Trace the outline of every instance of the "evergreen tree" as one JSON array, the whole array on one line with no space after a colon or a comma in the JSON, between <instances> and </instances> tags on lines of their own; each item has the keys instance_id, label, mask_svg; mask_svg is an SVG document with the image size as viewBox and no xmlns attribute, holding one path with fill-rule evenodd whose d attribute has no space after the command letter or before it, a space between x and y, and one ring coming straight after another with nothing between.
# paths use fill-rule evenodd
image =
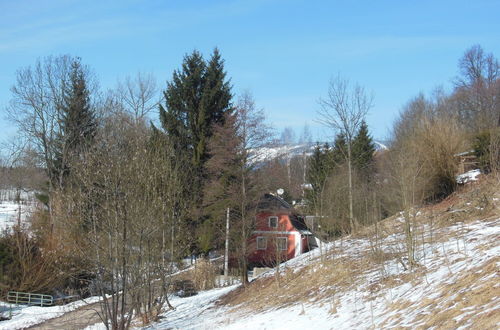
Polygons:
<instances>
[{"instance_id":1,"label":"evergreen tree","mask_svg":"<svg viewBox=\"0 0 500 330\"><path fill-rule=\"evenodd\" d=\"M223 63L219 52L216 48L210 60L207 64L198 50L185 57L181 69L174 72L172 80L168 84L164 94L166 106L160 105L160 118L161 124L166 133L174 142L179 152L184 152L189 154L194 173L202 173L204 164L208 158L207 143L212 134L212 127L216 124L223 124L225 113L231 112L231 87L226 78Z\"/></svg>"},{"instance_id":2,"label":"evergreen tree","mask_svg":"<svg viewBox=\"0 0 500 330\"><path fill-rule=\"evenodd\" d=\"M97 125L95 112L91 105L89 91L87 87L86 74L78 57L71 63L71 71L69 81L69 86L65 87L60 113L60 121L59 125L60 129L56 140L55 163L55 169L57 173L58 184L61 188L64 184L64 178L70 173L70 161L79 157L84 150L92 143L97 129Z\"/></svg>"},{"instance_id":3,"label":"evergreen tree","mask_svg":"<svg viewBox=\"0 0 500 330\"><path fill-rule=\"evenodd\" d=\"M337 133L334 143L332 153L332 158L334 163L338 166L344 163L346 158L347 150L347 144L346 139L344 134L340 133L338 135Z\"/></svg>"},{"instance_id":4,"label":"evergreen tree","mask_svg":"<svg viewBox=\"0 0 500 330\"><path fill-rule=\"evenodd\" d=\"M375 145L368 131L368 127L365 121L362 121L360 128L358 132L353 141L352 149L353 163L355 168L363 179L368 180L372 179L373 171L373 165L374 159Z\"/></svg>"},{"instance_id":5,"label":"evergreen tree","mask_svg":"<svg viewBox=\"0 0 500 330\"><path fill-rule=\"evenodd\" d=\"M313 212L319 201L324 188L325 182L332 172L335 164L333 156L334 154L327 142L322 146L317 144L312 155L308 160L307 173L307 181L312 185L312 189L307 193L306 198L308 199Z\"/></svg>"},{"instance_id":6,"label":"evergreen tree","mask_svg":"<svg viewBox=\"0 0 500 330\"><path fill-rule=\"evenodd\" d=\"M164 92L165 104L160 106L160 120L162 128L176 150L178 161L183 163L184 171L190 173L183 185L183 194L191 204L191 217L187 220L190 224L192 234L204 227L202 223L208 218L200 211L203 200L204 188L209 179L206 169L206 163L210 158L208 144L214 132L214 127L223 125L227 114L232 114L231 93L231 87L224 70L224 62L221 57L219 51L215 49L209 61L205 61L199 51L194 51L189 55L185 56L180 70L174 71L172 79Z\"/></svg>"}]
</instances>

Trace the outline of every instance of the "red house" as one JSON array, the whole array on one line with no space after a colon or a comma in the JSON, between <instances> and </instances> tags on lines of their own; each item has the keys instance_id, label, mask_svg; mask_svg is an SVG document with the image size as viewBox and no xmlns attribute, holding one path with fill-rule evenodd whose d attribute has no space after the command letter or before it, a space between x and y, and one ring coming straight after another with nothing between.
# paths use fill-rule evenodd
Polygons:
<instances>
[{"instance_id":1,"label":"red house","mask_svg":"<svg viewBox=\"0 0 500 330\"><path fill-rule=\"evenodd\" d=\"M296 212L293 207L281 198L267 193L261 200L259 204L259 210L256 217L255 229L252 234L249 241L250 253L247 259L251 265L258 266L271 266L279 262L286 261L312 249L317 247L316 239L306 225L303 217Z\"/></svg>"}]
</instances>

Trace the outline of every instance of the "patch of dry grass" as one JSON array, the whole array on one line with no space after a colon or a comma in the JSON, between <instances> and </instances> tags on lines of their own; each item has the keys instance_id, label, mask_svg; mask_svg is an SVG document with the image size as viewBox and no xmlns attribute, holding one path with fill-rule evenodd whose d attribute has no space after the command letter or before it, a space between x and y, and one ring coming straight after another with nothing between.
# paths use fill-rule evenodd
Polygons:
<instances>
[{"instance_id":1,"label":"patch of dry grass","mask_svg":"<svg viewBox=\"0 0 500 330\"><path fill-rule=\"evenodd\" d=\"M368 260L361 259L356 261L348 258L338 258L320 263L308 265L297 271L290 268L286 269L280 276L279 280L274 276L260 279L249 284L246 288L242 287L221 299L220 304L231 306L243 311L261 311L279 307L282 308L300 302L320 302L325 303L332 302L331 311L336 310L336 302L334 298L338 292L347 290L358 283L360 279L359 275L366 269Z\"/></svg>"},{"instance_id":2,"label":"patch of dry grass","mask_svg":"<svg viewBox=\"0 0 500 330\"><path fill-rule=\"evenodd\" d=\"M175 279L182 280L191 280L194 284L196 290L207 290L212 289L216 287L216 277L219 272L218 266L214 264L208 260L202 259L198 259L194 267L193 268L178 275Z\"/></svg>"},{"instance_id":3,"label":"patch of dry grass","mask_svg":"<svg viewBox=\"0 0 500 330\"><path fill-rule=\"evenodd\" d=\"M421 284L426 280L425 274L428 270L422 264L408 272L379 277L369 284L363 283L366 273L382 269L381 265L391 260L401 260L404 254L396 245L395 251L387 252L378 247L388 245L387 236L394 234L403 234L402 222L396 220L400 215L395 215L373 226L361 228L352 238L364 238L370 241L371 247L356 251L355 255L344 256L340 250L335 251L337 255L319 259L296 271L290 269L284 270L279 278L273 277L262 278L232 292L220 300L219 304L229 306L241 313L257 312L299 304L314 303L318 306L327 306L332 314L336 313L341 303L339 298L342 292L365 285L370 295L367 300L374 299L388 289L399 286L404 283ZM490 258L484 265L460 275L454 283L442 285L437 292L437 298L424 298L416 304L408 300L397 300L387 308L396 314L378 326L388 325L397 327L404 318L400 311L407 310L416 310L425 311L415 317L414 324L421 328L454 328L464 325L487 329L496 327L500 321L500 310L492 310L500 298L499 273L497 265L499 258ZM416 239L427 242L431 239L433 244L457 239L457 251L463 253L463 247L468 243L461 239L468 232L467 224L478 219L495 219L499 217L500 193L498 181L489 181L483 178L481 183L468 185L438 204L421 208L417 221ZM493 241L482 245L485 249L499 243ZM461 262L467 255L466 251L463 258L454 258L451 263ZM436 244L435 249L441 254L441 244ZM474 312L463 318L458 317L469 311ZM450 263L446 254L442 262ZM425 224L427 232L421 234ZM465 224L451 227L458 223ZM431 227L432 235L428 234Z\"/></svg>"},{"instance_id":4,"label":"patch of dry grass","mask_svg":"<svg viewBox=\"0 0 500 330\"><path fill-rule=\"evenodd\" d=\"M437 299L423 299L416 308L421 309L428 308L432 313L418 315L415 320L416 323L424 323L423 328L428 328L432 327L449 329L464 326L474 326L474 328L489 329L495 328L500 321L500 310L494 308L498 303L500 299L500 288L498 285L499 272L496 265L500 260L498 257L487 261L487 263L475 268L459 277L454 283L441 286ZM458 317L469 312L465 317Z\"/></svg>"}]
</instances>

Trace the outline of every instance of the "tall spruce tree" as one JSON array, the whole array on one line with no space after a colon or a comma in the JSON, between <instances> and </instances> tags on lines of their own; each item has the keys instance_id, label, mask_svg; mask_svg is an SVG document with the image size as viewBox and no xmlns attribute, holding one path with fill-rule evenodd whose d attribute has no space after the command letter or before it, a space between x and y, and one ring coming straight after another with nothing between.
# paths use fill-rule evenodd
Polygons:
<instances>
[{"instance_id":1,"label":"tall spruce tree","mask_svg":"<svg viewBox=\"0 0 500 330\"><path fill-rule=\"evenodd\" d=\"M90 93L87 86L87 80L86 72L79 57L72 61L69 83L64 89L63 100L60 111L59 133L56 139L55 164L57 183L59 187L63 187L65 179L70 172L70 163L72 159L78 158L93 141L97 128L97 124L95 110L92 108L90 100Z\"/></svg>"},{"instance_id":2,"label":"tall spruce tree","mask_svg":"<svg viewBox=\"0 0 500 330\"><path fill-rule=\"evenodd\" d=\"M174 71L171 81L167 83L167 87L164 93L165 104L159 107L161 125L166 135L174 145L179 161L183 161L185 170L191 174L183 186L185 190L184 195L192 203L191 207L192 213L189 221L194 234L205 218L200 209L203 199L204 186L209 180L205 164L210 157L208 147L209 141L213 134L213 128L217 125L223 125L227 114L233 111L231 101L231 86L224 69L224 62L220 55L219 51L215 49L209 61L205 61L200 53L196 50L185 56L180 70Z\"/></svg>"},{"instance_id":3,"label":"tall spruce tree","mask_svg":"<svg viewBox=\"0 0 500 330\"><path fill-rule=\"evenodd\" d=\"M372 138L369 134L368 127L365 121L362 121L360 128L357 134L353 140L352 148L353 164L355 168L358 172L362 179L367 180L371 180L373 173L373 165L374 159L375 145Z\"/></svg>"},{"instance_id":4,"label":"tall spruce tree","mask_svg":"<svg viewBox=\"0 0 500 330\"><path fill-rule=\"evenodd\" d=\"M231 103L231 86L227 80L222 59L218 50L215 49L209 62L205 61L200 53L196 51L189 55L185 56L181 70L176 70L164 93L165 105L160 105L160 118L161 124L166 133L174 142L179 151L189 154L192 166L196 173L201 173L208 156L207 147L208 140L212 134L212 127L216 124L223 124L225 113L230 112L232 108Z\"/></svg>"}]
</instances>

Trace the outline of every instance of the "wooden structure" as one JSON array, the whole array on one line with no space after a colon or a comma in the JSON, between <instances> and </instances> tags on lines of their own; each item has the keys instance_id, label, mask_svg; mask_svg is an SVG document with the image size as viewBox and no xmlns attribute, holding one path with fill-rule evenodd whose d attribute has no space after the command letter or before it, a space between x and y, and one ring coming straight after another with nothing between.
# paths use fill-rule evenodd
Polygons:
<instances>
[{"instance_id":1,"label":"wooden structure","mask_svg":"<svg viewBox=\"0 0 500 330\"><path fill-rule=\"evenodd\" d=\"M459 175L478 168L479 167L479 163L473 149L469 151L461 153L455 155L456 160L457 158L458 166L458 172L457 174Z\"/></svg>"}]
</instances>

